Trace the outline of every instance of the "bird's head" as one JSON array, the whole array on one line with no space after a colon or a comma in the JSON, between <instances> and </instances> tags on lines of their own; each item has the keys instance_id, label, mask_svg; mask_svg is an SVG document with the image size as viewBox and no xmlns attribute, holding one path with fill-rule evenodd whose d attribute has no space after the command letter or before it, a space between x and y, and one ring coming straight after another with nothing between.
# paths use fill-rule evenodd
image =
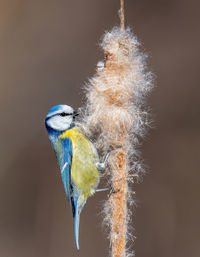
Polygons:
<instances>
[{"instance_id":1,"label":"bird's head","mask_svg":"<svg viewBox=\"0 0 200 257\"><path fill-rule=\"evenodd\" d=\"M56 105L49 110L46 116L45 121L46 127L54 130L55 131L64 131L70 128L73 124L74 118L78 115L77 112L75 112L73 108L67 105Z\"/></svg>"}]
</instances>

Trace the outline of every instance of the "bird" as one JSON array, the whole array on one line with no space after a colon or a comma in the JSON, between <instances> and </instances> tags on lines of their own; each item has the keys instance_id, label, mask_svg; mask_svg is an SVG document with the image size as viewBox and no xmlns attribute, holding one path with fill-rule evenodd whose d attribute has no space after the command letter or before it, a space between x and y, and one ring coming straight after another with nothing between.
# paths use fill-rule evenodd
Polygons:
<instances>
[{"instance_id":1,"label":"bird","mask_svg":"<svg viewBox=\"0 0 200 257\"><path fill-rule=\"evenodd\" d=\"M84 135L76 124L75 119L78 114L71 106L62 104L63 105L57 105L51 108L47 113L45 120L45 124L52 147L56 155L57 161L60 169L62 181L64 186L65 192L70 204L71 209L74 220L75 243L78 251L79 249L79 228L80 214L88 198L98 191L104 191L108 189L97 189L100 179L100 172L105 168L107 159L109 155L110 151L109 149L107 153L104 162L100 163L97 151L92 142Z\"/></svg>"}]
</instances>

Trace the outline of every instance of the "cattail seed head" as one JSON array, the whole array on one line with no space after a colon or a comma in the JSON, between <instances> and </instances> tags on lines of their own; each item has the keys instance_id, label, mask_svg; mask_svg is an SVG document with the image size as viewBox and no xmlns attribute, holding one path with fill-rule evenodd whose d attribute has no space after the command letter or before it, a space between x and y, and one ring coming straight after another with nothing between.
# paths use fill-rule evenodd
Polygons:
<instances>
[{"instance_id":1,"label":"cattail seed head","mask_svg":"<svg viewBox=\"0 0 200 257\"><path fill-rule=\"evenodd\" d=\"M100 45L103 49L105 56L105 60L98 63L95 76L89 80L86 90L87 103L82 116L82 125L85 130L90 135L95 132L98 134L95 142L97 149L107 150L110 145L114 146L121 145L121 147L114 151L108 160L110 169L110 182L116 193L111 195L105 205L105 219L108 223L111 230L110 237L112 248L112 256L117 257L128 256L126 246L128 235L128 224L130 213L127 209L127 202L131 202L131 187L127 185L129 181L133 181L133 178L138 176L139 173L143 172L142 164L139 160L137 148L140 138L144 136L148 122L148 113L145 109L145 98L152 88L152 73L147 71L146 64L146 55L142 53L139 48L139 42L131 32L129 28L123 31L116 27L109 32L105 33L102 43Z\"/></svg>"}]
</instances>

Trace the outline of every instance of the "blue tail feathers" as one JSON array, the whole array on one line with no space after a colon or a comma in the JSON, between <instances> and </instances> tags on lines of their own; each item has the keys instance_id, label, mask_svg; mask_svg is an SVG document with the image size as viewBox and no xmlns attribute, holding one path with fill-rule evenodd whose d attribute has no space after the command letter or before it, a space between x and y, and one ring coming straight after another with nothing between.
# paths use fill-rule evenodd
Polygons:
<instances>
[{"instance_id":1,"label":"blue tail feathers","mask_svg":"<svg viewBox=\"0 0 200 257\"><path fill-rule=\"evenodd\" d=\"M79 227L80 215L77 204L76 205L75 209L74 224L75 239L77 250L79 250Z\"/></svg>"},{"instance_id":2,"label":"blue tail feathers","mask_svg":"<svg viewBox=\"0 0 200 257\"><path fill-rule=\"evenodd\" d=\"M73 199L74 201L74 227L75 237L75 241L77 249L78 251L79 249L79 230L80 216L81 212L86 201L83 195L77 193Z\"/></svg>"}]
</instances>

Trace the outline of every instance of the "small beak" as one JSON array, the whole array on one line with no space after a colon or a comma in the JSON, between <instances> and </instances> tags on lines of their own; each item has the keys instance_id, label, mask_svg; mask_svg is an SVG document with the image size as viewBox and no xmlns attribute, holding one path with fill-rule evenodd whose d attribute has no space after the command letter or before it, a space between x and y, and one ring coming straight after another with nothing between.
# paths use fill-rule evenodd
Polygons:
<instances>
[{"instance_id":1,"label":"small beak","mask_svg":"<svg viewBox=\"0 0 200 257\"><path fill-rule=\"evenodd\" d=\"M73 115L74 117L79 115L79 113L75 111L74 110Z\"/></svg>"}]
</instances>

